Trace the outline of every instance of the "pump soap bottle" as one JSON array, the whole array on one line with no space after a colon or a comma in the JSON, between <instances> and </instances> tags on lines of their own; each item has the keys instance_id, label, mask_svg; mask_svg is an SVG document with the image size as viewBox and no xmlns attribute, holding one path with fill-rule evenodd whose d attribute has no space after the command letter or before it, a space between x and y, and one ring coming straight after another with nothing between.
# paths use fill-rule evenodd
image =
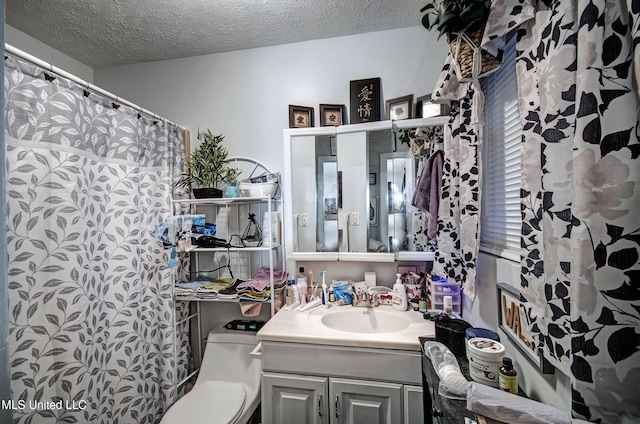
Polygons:
<instances>
[{"instance_id":1,"label":"pump soap bottle","mask_svg":"<svg viewBox=\"0 0 640 424\"><path fill-rule=\"evenodd\" d=\"M406 290L404 285L401 280L401 274L396 274L397 278L395 283L393 286L392 300L393 308L400 311L406 311L408 304Z\"/></svg>"}]
</instances>

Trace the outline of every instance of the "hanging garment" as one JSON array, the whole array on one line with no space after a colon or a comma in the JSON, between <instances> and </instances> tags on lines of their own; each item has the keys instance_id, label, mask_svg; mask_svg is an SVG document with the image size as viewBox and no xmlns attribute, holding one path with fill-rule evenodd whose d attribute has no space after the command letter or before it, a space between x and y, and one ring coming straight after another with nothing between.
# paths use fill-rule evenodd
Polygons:
<instances>
[{"instance_id":1,"label":"hanging garment","mask_svg":"<svg viewBox=\"0 0 640 424\"><path fill-rule=\"evenodd\" d=\"M424 211L426 215L426 225L425 234L431 239L435 238L437 231L438 210L439 204L440 192L442 184L442 177L444 157L443 150L438 150L428 160L422 171L412 199L412 205Z\"/></svg>"}]
</instances>

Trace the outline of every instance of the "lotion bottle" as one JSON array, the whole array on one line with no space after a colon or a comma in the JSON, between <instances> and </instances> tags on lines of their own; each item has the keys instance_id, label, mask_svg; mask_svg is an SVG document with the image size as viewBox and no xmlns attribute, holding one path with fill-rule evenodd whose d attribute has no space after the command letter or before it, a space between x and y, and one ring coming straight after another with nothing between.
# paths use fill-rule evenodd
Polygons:
<instances>
[{"instance_id":1,"label":"lotion bottle","mask_svg":"<svg viewBox=\"0 0 640 424\"><path fill-rule=\"evenodd\" d=\"M291 282L291 286L293 297L293 302L291 303L299 305L300 303L300 294L298 290L298 288L296 284L296 280L292 278Z\"/></svg>"},{"instance_id":2,"label":"lotion bottle","mask_svg":"<svg viewBox=\"0 0 640 424\"><path fill-rule=\"evenodd\" d=\"M395 284L393 285L393 289L392 300L393 308L400 311L406 311L408 305L407 298L406 290L404 285L401 281L401 274L396 274L397 278Z\"/></svg>"}]
</instances>

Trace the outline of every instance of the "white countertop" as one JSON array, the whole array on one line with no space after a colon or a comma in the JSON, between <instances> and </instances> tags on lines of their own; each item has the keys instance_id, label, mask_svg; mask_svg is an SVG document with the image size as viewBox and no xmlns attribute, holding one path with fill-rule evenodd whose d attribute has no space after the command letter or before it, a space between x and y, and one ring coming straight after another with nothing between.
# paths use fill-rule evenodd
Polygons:
<instances>
[{"instance_id":1,"label":"white countertop","mask_svg":"<svg viewBox=\"0 0 640 424\"><path fill-rule=\"evenodd\" d=\"M323 305L308 311L302 312L281 310L266 323L257 334L258 341L269 341L301 343L341 346L349 346L420 351L419 337L435 337L435 327L433 322L424 319L422 313L413 311L397 311L390 306L382 305L374 308L332 305L328 308ZM345 322L345 326L353 325L354 321L361 319L371 322L380 322L383 326L387 322L397 319L408 325L404 329L385 332L347 331L331 328L323 323L323 318L330 314L337 314L341 318L331 320L339 327L341 320Z\"/></svg>"}]
</instances>

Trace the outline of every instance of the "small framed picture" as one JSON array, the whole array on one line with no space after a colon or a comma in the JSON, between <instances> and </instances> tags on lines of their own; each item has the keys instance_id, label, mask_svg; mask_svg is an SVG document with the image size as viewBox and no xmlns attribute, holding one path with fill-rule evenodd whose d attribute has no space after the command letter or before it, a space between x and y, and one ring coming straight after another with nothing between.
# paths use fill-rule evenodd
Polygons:
<instances>
[{"instance_id":1,"label":"small framed picture","mask_svg":"<svg viewBox=\"0 0 640 424\"><path fill-rule=\"evenodd\" d=\"M289 128L309 128L314 126L314 108L310 107L293 105L289 105Z\"/></svg>"},{"instance_id":2,"label":"small framed picture","mask_svg":"<svg viewBox=\"0 0 640 424\"><path fill-rule=\"evenodd\" d=\"M346 105L323 104L319 104L320 112L320 126L338 126L346 124Z\"/></svg>"},{"instance_id":3,"label":"small framed picture","mask_svg":"<svg viewBox=\"0 0 640 424\"><path fill-rule=\"evenodd\" d=\"M410 119L414 116L412 115L413 101L413 94L404 96L392 99L386 101L386 119L397 120Z\"/></svg>"},{"instance_id":4,"label":"small framed picture","mask_svg":"<svg viewBox=\"0 0 640 424\"><path fill-rule=\"evenodd\" d=\"M427 95L416 98L416 118L425 118L437 116L447 116L449 113L449 105L445 104L437 104L431 102L431 94L427 94Z\"/></svg>"},{"instance_id":5,"label":"small framed picture","mask_svg":"<svg viewBox=\"0 0 640 424\"><path fill-rule=\"evenodd\" d=\"M382 98L381 93L381 78L372 78L350 81L350 122L353 124L366 122L379 121L381 117Z\"/></svg>"}]
</instances>

